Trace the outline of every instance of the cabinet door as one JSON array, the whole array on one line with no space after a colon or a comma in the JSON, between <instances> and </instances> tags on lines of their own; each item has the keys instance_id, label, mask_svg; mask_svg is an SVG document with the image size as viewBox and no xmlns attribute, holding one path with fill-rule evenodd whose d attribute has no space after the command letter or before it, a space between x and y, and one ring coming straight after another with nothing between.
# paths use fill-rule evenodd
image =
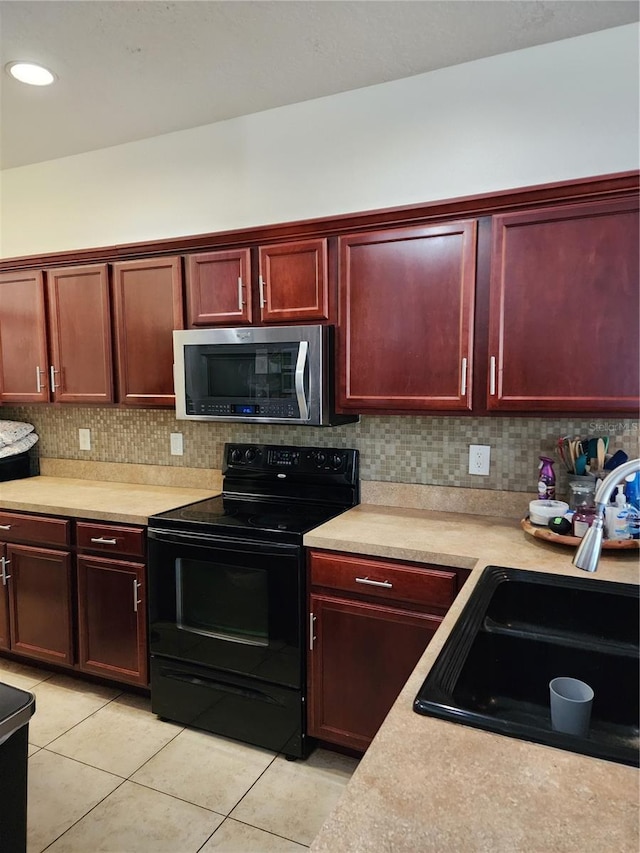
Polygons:
<instances>
[{"instance_id":1,"label":"cabinet door","mask_svg":"<svg viewBox=\"0 0 640 853\"><path fill-rule=\"evenodd\" d=\"M113 267L116 338L116 353L119 389L118 398L120 403L149 406L175 406L175 396L173 386L173 329L183 329L181 261L179 257L159 258L116 263Z\"/></svg>"},{"instance_id":2,"label":"cabinet door","mask_svg":"<svg viewBox=\"0 0 640 853\"><path fill-rule=\"evenodd\" d=\"M574 205L496 216L493 223L489 350L490 359L488 408L495 410L568 411L637 411L640 403L639 374L639 223L636 199Z\"/></svg>"},{"instance_id":3,"label":"cabinet door","mask_svg":"<svg viewBox=\"0 0 640 853\"><path fill-rule=\"evenodd\" d=\"M6 546L0 542L0 649L9 649L10 645L9 616L8 582L10 578L10 565L6 561Z\"/></svg>"},{"instance_id":4,"label":"cabinet door","mask_svg":"<svg viewBox=\"0 0 640 853\"><path fill-rule=\"evenodd\" d=\"M11 650L28 656L61 664L73 664L73 656L71 573L71 553L20 545L7 545L7 556L10 561L10 624Z\"/></svg>"},{"instance_id":5,"label":"cabinet door","mask_svg":"<svg viewBox=\"0 0 640 853\"><path fill-rule=\"evenodd\" d=\"M260 297L261 318L264 322L285 324L298 321L327 320L329 315L327 240L323 238L278 244L259 248Z\"/></svg>"},{"instance_id":6,"label":"cabinet door","mask_svg":"<svg viewBox=\"0 0 640 853\"><path fill-rule=\"evenodd\" d=\"M476 222L466 221L448 224L362 233L340 237L339 406L347 410L389 412L471 409L471 400L476 234Z\"/></svg>"},{"instance_id":7,"label":"cabinet door","mask_svg":"<svg viewBox=\"0 0 640 853\"><path fill-rule=\"evenodd\" d=\"M147 684L147 654L144 582L144 565L122 561L79 555L77 559L79 642L79 665L82 670L118 680L138 684Z\"/></svg>"},{"instance_id":8,"label":"cabinet door","mask_svg":"<svg viewBox=\"0 0 640 853\"><path fill-rule=\"evenodd\" d=\"M240 249L231 251L220 251L186 256L187 284L186 288L187 304L187 320L189 327L224 325L244 325L252 322L250 249Z\"/></svg>"},{"instance_id":9,"label":"cabinet door","mask_svg":"<svg viewBox=\"0 0 640 853\"><path fill-rule=\"evenodd\" d=\"M42 272L26 271L0 274L0 401L6 403L22 403L47 402L49 398L47 345L46 338L44 292Z\"/></svg>"},{"instance_id":10,"label":"cabinet door","mask_svg":"<svg viewBox=\"0 0 640 853\"><path fill-rule=\"evenodd\" d=\"M310 600L314 636L309 654L309 734L324 740L361 750L367 748L441 621L439 617L361 602L312 594Z\"/></svg>"},{"instance_id":11,"label":"cabinet door","mask_svg":"<svg viewBox=\"0 0 640 853\"><path fill-rule=\"evenodd\" d=\"M80 403L113 403L112 361L110 305L107 264L47 270L47 277L52 381L51 386L53 400L57 402Z\"/></svg>"}]
</instances>

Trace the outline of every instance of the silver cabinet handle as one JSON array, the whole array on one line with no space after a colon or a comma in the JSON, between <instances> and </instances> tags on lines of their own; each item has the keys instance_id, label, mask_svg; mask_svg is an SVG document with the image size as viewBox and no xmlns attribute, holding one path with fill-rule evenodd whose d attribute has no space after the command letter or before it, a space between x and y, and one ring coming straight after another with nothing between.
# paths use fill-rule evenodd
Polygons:
<instances>
[{"instance_id":1,"label":"silver cabinet handle","mask_svg":"<svg viewBox=\"0 0 640 853\"><path fill-rule=\"evenodd\" d=\"M461 383L460 396L463 397L466 395L467 381L467 358L463 356L461 367Z\"/></svg>"},{"instance_id":2,"label":"silver cabinet handle","mask_svg":"<svg viewBox=\"0 0 640 853\"><path fill-rule=\"evenodd\" d=\"M377 587L392 588L393 584L388 581L378 581L367 578L369 577L362 578L356 577L355 579L356 583L375 586Z\"/></svg>"},{"instance_id":3,"label":"silver cabinet handle","mask_svg":"<svg viewBox=\"0 0 640 853\"><path fill-rule=\"evenodd\" d=\"M314 643L316 636L314 633L314 626L316 621L316 617L314 615L312 611L309 615L309 650L313 651L314 647Z\"/></svg>"},{"instance_id":4,"label":"silver cabinet handle","mask_svg":"<svg viewBox=\"0 0 640 853\"><path fill-rule=\"evenodd\" d=\"M97 538L92 538L89 540L93 543L100 544L117 545L117 539L115 538L108 539L108 538L99 537Z\"/></svg>"},{"instance_id":5,"label":"silver cabinet handle","mask_svg":"<svg viewBox=\"0 0 640 853\"><path fill-rule=\"evenodd\" d=\"M241 312L243 307L244 302L242 288L243 290L242 278L238 276L238 308Z\"/></svg>"},{"instance_id":6,"label":"silver cabinet handle","mask_svg":"<svg viewBox=\"0 0 640 853\"><path fill-rule=\"evenodd\" d=\"M0 525L0 529L3 530L9 530L11 529L11 525L6 525L2 524L4 525Z\"/></svg>"},{"instance_id":7,"label":"silver cabinet handle","mask_svg":"<svg viewBox=\"0 0 640 853\"><path fill-rule=\"evenodd\" d=\"M55 374L60 372L52 365L50 367L50 378L51 382L50 384L51 392L55 392L54 391L61 386L60 385L56 385L55 380Z\"/></svg>"},{"instance_id":8,"label":"silver cabinet handle","mask_svg":"<svg viewBox=\"0 0 640 853\"><path fill-rule=\"evenodd\" d=\"M261 275L259 277L259 289L260 303L260 307L266 307L265 292L265 288L264 281Z\"/></svg>"},{"instance_id":9,"label":"silver cabinet handle","mask_svg":"<svg viewBox=\"0 0 640 853\"><path fill-rule=\"evenodd\" d=\"M37 393L39 393L45 388L41 381L41 374L44 374L45 371L41 369L38 364L36 367L36 375Z\"/></svg>"},{"instance_id":10,"label":"silver cabinet handle","mask_svg":"<svg viewBox=\"0 0 640 853\"><path fill-rule=\"evenodd\" d=\"M138 613L138 606L141 602L141 599L138 599L138 589L143 585L135 579L133 581L133 609L134 613Z\"/></svg>"},{"instance_id":11,"label":"silver cabinet handle","mask_svg":"<svg viewBox=\"0 0 640 853\"><path fill-rule=\"evenodd\" d=\"M496 360L495 356L491 356L490 361L490 395L495 395L496 391Z\"/></svg>"},{"instance_id":12,"label":"silver cabinet handle","mask_svg":"<svg viewBox=\"0 0 640 853\"><path fill-rule=\"evenodd\" d=\"M0 561L2 565L1 570L2 578L2 582L5 587L7 585L7 581L11 576L6 573L6 566L10 564L11 561L3 557L4 558L0 558Z\"/></svg>"}]
</instances>

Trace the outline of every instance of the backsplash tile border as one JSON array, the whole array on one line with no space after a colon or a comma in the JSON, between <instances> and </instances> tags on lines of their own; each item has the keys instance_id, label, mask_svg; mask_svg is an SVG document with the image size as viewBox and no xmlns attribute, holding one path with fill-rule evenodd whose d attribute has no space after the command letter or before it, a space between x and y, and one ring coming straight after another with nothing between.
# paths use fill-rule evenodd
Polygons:
<instances>
[{"instance_id":1,"label":"backsplash tile border","mask_svg":"<svg viewBox=\"0 0 640 853\"><path fill-rule=\"evenodd\" d=\"M360 452L361 480L382 483L405 483L536 494L538 455L555 456L556 439L561 435L584 436L608 435L610 452L623 448L630 456L639 455L639 421L631 418L590 416L566 418L558 417L363 416L358 423L329 428L255 424L230 424L176 420L173 410L50 405L2 406L2 418L33 423L40 438L35 448L40 458L84 460L90 462L111 462L188 468L220 469L225 441L357 448ZM468 475L468 444L490 444L491 461L489 477ZM182 432L184 439L184 456L170 456L171 432ZM78 446L78 428L91 428L91 451L81 451ZM558 495L567 494L566 473L559 462L555 465Z\"/></svg>"}]
</instances>

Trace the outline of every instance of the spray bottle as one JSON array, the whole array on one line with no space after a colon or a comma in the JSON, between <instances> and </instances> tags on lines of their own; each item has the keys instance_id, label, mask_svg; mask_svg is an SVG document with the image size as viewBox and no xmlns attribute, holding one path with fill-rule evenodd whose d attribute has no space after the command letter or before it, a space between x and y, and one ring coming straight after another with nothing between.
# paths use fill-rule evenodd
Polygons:
<instances>
[{"instance_id":1,"label":"spray bottle","mask_svg":"<svg viewBox=\"0 0 640 853\"><path fill-rule=\"evenodd\" d=\"M540 460L538 482L538 500L555 500L556 489L555 488L555 475L553 467L553 460L545 456L539 456Z\"/></svg>"}]
</instances>

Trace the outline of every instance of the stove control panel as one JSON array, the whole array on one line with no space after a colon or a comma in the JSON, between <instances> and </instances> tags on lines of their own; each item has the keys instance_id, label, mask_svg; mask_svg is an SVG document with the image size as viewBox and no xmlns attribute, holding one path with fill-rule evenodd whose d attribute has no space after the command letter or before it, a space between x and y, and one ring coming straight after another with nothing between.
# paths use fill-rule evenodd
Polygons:
<instances>
[{"instance_id":1,"label":"stove control panel","mask_svg":"<svg viewBox=\"0 0 640 853\"><path fill-rule=\"evenodd\" d=\"M354 468L358 452L350 449L299 447L265 445L226 444L225 449L225 471L249 470L255 472L284 471L295 471L301 474L347 474Z\"/></svg>"}]
</instances>

